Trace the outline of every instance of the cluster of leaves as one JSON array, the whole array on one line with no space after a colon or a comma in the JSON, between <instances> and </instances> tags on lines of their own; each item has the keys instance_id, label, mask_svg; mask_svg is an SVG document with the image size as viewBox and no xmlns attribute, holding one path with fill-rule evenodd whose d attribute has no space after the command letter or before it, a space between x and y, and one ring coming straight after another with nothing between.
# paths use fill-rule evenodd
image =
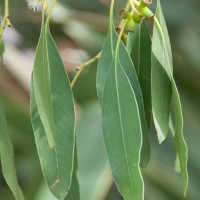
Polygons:
<instances>
[{"instance_id":1,"label":"cluster of leaves","mask_svg":"<svg viewBox=\"0 0 200 200\"><path fill-rule=\"evenodd\" d=\"M152 37L150 36L146 22L144 20L140 23L136 24L135 32L128 34L127 44L121 41L123 30L118 35L114 28L113 15L114 0L111 2L109 28L107 37L103 48L98 66L97 79L97 88L98 96L102 111L103 127L103 135L106 151L114 179L119 190L125 200L134 199L144 199L144 185L140 167L147 167L150 160L150 149L149 134L152 124L152 117L157 133L159 143L162 143L165 139L169 130L169 124L174 137L174 143L177 153L177 159L183 179L185 194L188 182L187 167L187 148L183 136L183 125L182 112L179 94L173 76L173 68L170 42L165 22L159 0L158 1ZM47 183L54 196L60 199L80 199L78 182L76 174L78 168L76 146L74 96L73 98L72 88L60 56L49 29L49 15L46 20L43 13L40 39L38 44L32 77L31 92L31 112L32 124L37 148L42 170ZM5 118L2 104L0 101L1 116L0 123L2 142L0 148L2 167L4 166L4 156L8 154L5 150L5 145L9 148L9 158L13 160L13 155L11 146L6 134L5 123ZM15 195L16 199L23 199L23 196L15 178L11 178L13 186L7 181ZM175 111L175 132L173 129L171 115L171 101L173 102ZM15 177L14 162L11 166L12 176ZM126 27L126 21L123 26ZM7 177L5 172L4 176Z\"/></svg>"}]
</instances>

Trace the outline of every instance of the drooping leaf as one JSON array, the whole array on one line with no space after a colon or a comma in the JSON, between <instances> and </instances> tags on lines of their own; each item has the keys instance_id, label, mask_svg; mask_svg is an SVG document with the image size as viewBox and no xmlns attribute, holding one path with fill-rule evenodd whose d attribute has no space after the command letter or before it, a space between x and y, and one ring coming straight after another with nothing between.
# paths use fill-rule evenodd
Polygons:
<instances>
[{"instance_id":1,"label":"drooping leaf","mask_svg":"<svg viewBox=\"0 0 200 200\"><path fill-rule=\"evenodd\" d=\"M122 42L120 42L119 55L121 62L122 66L126 72L127 76L128 76L131 83L132 87L135 92L136 98L138 103L140 114L142 127L143 139L143 143L141 157L140 165L145 168L148 164L150 159L150 146L148 136L148 130L146 121L145 116L144 106L142 94L137 76L134 66L127 51ZM114 30L113 21L111 17L110 19L110 24L108 33L102 52L100 60L98 65L97 76L97 91L99 100L101 105L102 105L103 101L103 92L106 78L113 59L114 52L116 45L118 37L116 31Z\"/></svg>"},{"instance_id":2,"label":"drooping leaf","mask_svg":"<svg viewBox=\"0 0 200 200\"><path fill-rule=\"evenodd\" d=\"M130 82L125 72L122 67L119 59L113 61L108 73L104 89L102 114L103 116L103 129L104 141L107 153L114 178L118 187L120 192L125 200L132 199L143 199L143 182L141 174L139 167L141 147L142 145L142 132L141 128L139 112L138 107L136 100L135 95Z\"/></svg>"},{"instance_id":3,"label":"drooping leaf","mask_svg":"<svg viewBox=\"0 0 200 200\"><path fill-rule=\"evenodd\" d=\"M96 86L97 90L97 94L101 107L103 103L103 94L105 82L109 69L113 59L113 55L116 44L117 38L118 38L113 26L113 20L111 16L110 19L110 23L107 36L105 41L104 44L99 62L98 61L97 75Z\"/></svg>"},{"instance_id":4,"label":"drooping leaf","mask_svg":"<svg viewBox=\"0 0 200 200\"><path fill-rule=\"evenodd\" d=\"M78 166L77 148L77 146L75 146L74 159L74 164L73 168L72 181L69 191L65 199L63 200L80 200L80 198L79 185L77 176Z\"/></svg>"},{"instance_id":5,"label":"drooping leaf","mask_svg":"<svg viewBox=\"0 0 200 200\"><path fill-rule=\"evenodd\" d=\"M13 147L9 138L7 129L6 118L3 103L0 96L0 156L2 168L3 175L16 200L23 200L24 198L21 190L17 180L16 170L15 169L14 156Z\"/></svg>"},{"instance_id":6,"label":"drooping leaf","mask_svg":"<svg viewBox=\"0 0 200 200\"><path fill-rule=\"evenodd\" d=\"M45 24L43 19L41 34L37 50L36 55L33 73L31 100L31 111L32 121L38 154L40 159L42 170L45 178L50 189L55 196L60 199L64 199L66 196L71 184L74 158L75 134L75 121L74 104L72 92L69 80L62 61L52 37L50 33L48 24Z\"/></svg>"},{"instance_id":7,"label":"drooping leaf","mask_svg":"<svg viewBox=\"0 0 200 200\"><path fill-rule=\"evenodd\" d=\"M187 188L188 184L188 176L187 167L188 155L187 148L183 135L183 121L181 103L179 94L175 81L173 77L172 67L172 61L171 48L169 44L170 43L169 38L167 31L166 24L165 24L160 3L160 1L158 0L157 10L156 12L156 16L160 25L156 24L155 23L154 28L152 42L152 49L153 53L167 74L171 82L172 88L172 99L175 106L176 122L175 134L174 141L175 146L180 163L180 167L183 180L184 190L184 195L186 195Z\"/></svg>"},{"instance_id":8,"label":"drooping leaf","mask_svg":"<svg viewBox=\"0 0 200 200\"><path fill-rule=\"evenodd\" d=\"M167 135L169 128L169 117L170 111L171 97L172 93L171 82L168 76L160 63L155 56L153 52L152 55L152 81L151 85L152 89L152 99L153 117L156 130L157 130L157 134L158 140L160 144L164 141Z\"/></svg>"},{"instance_id":9,"label":"drooping leaf","mask_svg":"<svg viewBox=\"0 0 200 200\"><path fill-rule=\"evenodd\" d=\"M140 24L136 24L136 28L134 32L129 34L128 39L127 48L130 54L130 56L134 64L138 77L143 96L144 105L146 120L148 128L149 130L150 128L151 121L152 115L151 94L151 40L147 25L145 21L144 21Z\"/></svg>"},{"instance_id":10,"label":"drooping leaf","mask_svg":"<svg viewBox=\"0 0 200 200\"><path fill-rule=\"evenodd\" d=\"M145 116L145 112L144 107L143 98L140 86L136 72L136 71L129 55L125 47L122 42L120 42L119 55L120 62L122 67L126 74L131 84L133 90L135 94L136 99L138 106L140 117L140 122L141 124L143 137L142 138L142 148L141 152L140 165L141 167L145 167L148 165L150 158L150 147L148 133L148 129ZM132 120L134 121L134 117Z\"/></svg>"}]
</instances>

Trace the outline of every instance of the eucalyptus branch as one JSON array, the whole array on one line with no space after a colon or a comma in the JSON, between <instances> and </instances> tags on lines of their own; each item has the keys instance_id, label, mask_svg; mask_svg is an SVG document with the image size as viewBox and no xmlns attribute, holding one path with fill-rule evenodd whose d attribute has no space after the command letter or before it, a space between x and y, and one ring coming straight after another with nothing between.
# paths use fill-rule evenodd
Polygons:
<instances>
[{"instance_id":1,"label":"eucalyptus branch","mask_svg":"<svg viewBox=\"0 0 200 200\"><path fill-rule=\"evenodd\" d=\"M73 88L82 72L86 67L99 59L101 55L101 52L99 52L96 56L92 58L88 61L79 66L76 67L76 68L78 71L73 79L71 83L71 87ZM127 24L127 20L122 19L120 22L119 26L118 26L121 30L119 36L120 40L121 39L123 32L125 28L125 25L123 24ZM129 10L130 6L130 4L129 0L128 0L126 5L126 9ZM114 1L111 2L114 3Z\"/></svg>"},{"instance_id":2,"label":"eucalyptus branch","mask_svg":"<svg viewBox=\"0 0 200 200\"><path fill-rule=\"evenodd\" d=\"M0 26L0 40L2 38L4 29L7 27L5 26L11 27L12 26L9 18L9 0L5 0L5 11L4 16L2 22Z\"/></svg>"},{"instance_id":3,"label":"eucalyptus branch","mask_svg":"<svg viewBox=\"0 0 200 200\"><path fill-rule=\"evenodd\" d=\"M78 70L78 71L73 79L71 83L71 87L73 88L78 79L82 72L86 67L99 59L101 55L101 52L99 52L96 56L91 59L83 64L75 68Z\"/></svg>"}]
</instances>

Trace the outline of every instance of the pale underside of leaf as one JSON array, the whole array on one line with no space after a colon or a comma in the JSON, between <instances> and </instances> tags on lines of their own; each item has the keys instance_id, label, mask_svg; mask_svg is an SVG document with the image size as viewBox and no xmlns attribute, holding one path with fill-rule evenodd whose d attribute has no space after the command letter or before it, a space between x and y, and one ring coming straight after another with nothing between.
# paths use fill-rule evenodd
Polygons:
<instances>
[{"instance_id":1,"label":"pale underside of leaf","mask_svg":"<svg viewBox=\"0 0 200 200\"><path fill-rule=\"evenodd\" d=\"M164 141L167 135L169 127L169 116L170 112L171 96L172 90L171 85L171 81L170 81L168 76L162 66L156 58L154 54L152 52L152 84L151 82L152 88L152 98L153 118L154 122L157 133L158 140L160 144Z\"/></svg>"},{"instance_id":2,"label":"pale underside of leaf","mask_svg":"<svg viewBox=\"0 0 200 200\"><path fill-rule=\"evenodd\" d=\"M183 180L184 190L184 195L186 195L187 188L188 184L188 174L187 170L188 152L187 148L186 143L183 136L183 120L181 104L179 93L174 79L173 77L172 68L172 63L171 48L169 44L169 37L168 35L166 26L159 0L158 1L156 15L161 25L162 30L162 34L160 31L157 26L154 25L153 39L152 44L152 50L155 56L160 63L164 70L165 70L171 81L172 89L172 99L174 103L175 107L176 120L176 124L174 142L177 153L180 163L180 167ZM163 56L164 55L166 61L166 65L162 60Z\"/></svg>"}]
</instances>

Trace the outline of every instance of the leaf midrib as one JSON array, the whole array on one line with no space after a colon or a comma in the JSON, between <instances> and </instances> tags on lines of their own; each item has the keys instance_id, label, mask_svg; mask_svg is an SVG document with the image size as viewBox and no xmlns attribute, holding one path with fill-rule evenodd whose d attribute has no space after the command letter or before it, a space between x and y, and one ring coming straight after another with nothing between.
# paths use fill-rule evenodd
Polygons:
<instances>
[{"instance_id":1,"label":"leaf midrib","mask_svg":"<svg viewBox=\"0 0 200 200\"><path fill-rule=\"evenodd\" d=\"M126 161L126 165L128 173L129 179L130 179L131 187L132 192L134 193L133 189L133 185L130 173L129 164L127 156L127 152L125 142L123 131L123 127L121 115L121 109L119 99L118 81L117 74L118 73L117 68L118 67L116 62L118 61L115 58L115 66L114 64L115 68L115 84L117 95L117 99L118 109L119 107L118 111L120 123L121 133L123 146L124 148L125 157Z\"/></svg>"}]
</instances>

